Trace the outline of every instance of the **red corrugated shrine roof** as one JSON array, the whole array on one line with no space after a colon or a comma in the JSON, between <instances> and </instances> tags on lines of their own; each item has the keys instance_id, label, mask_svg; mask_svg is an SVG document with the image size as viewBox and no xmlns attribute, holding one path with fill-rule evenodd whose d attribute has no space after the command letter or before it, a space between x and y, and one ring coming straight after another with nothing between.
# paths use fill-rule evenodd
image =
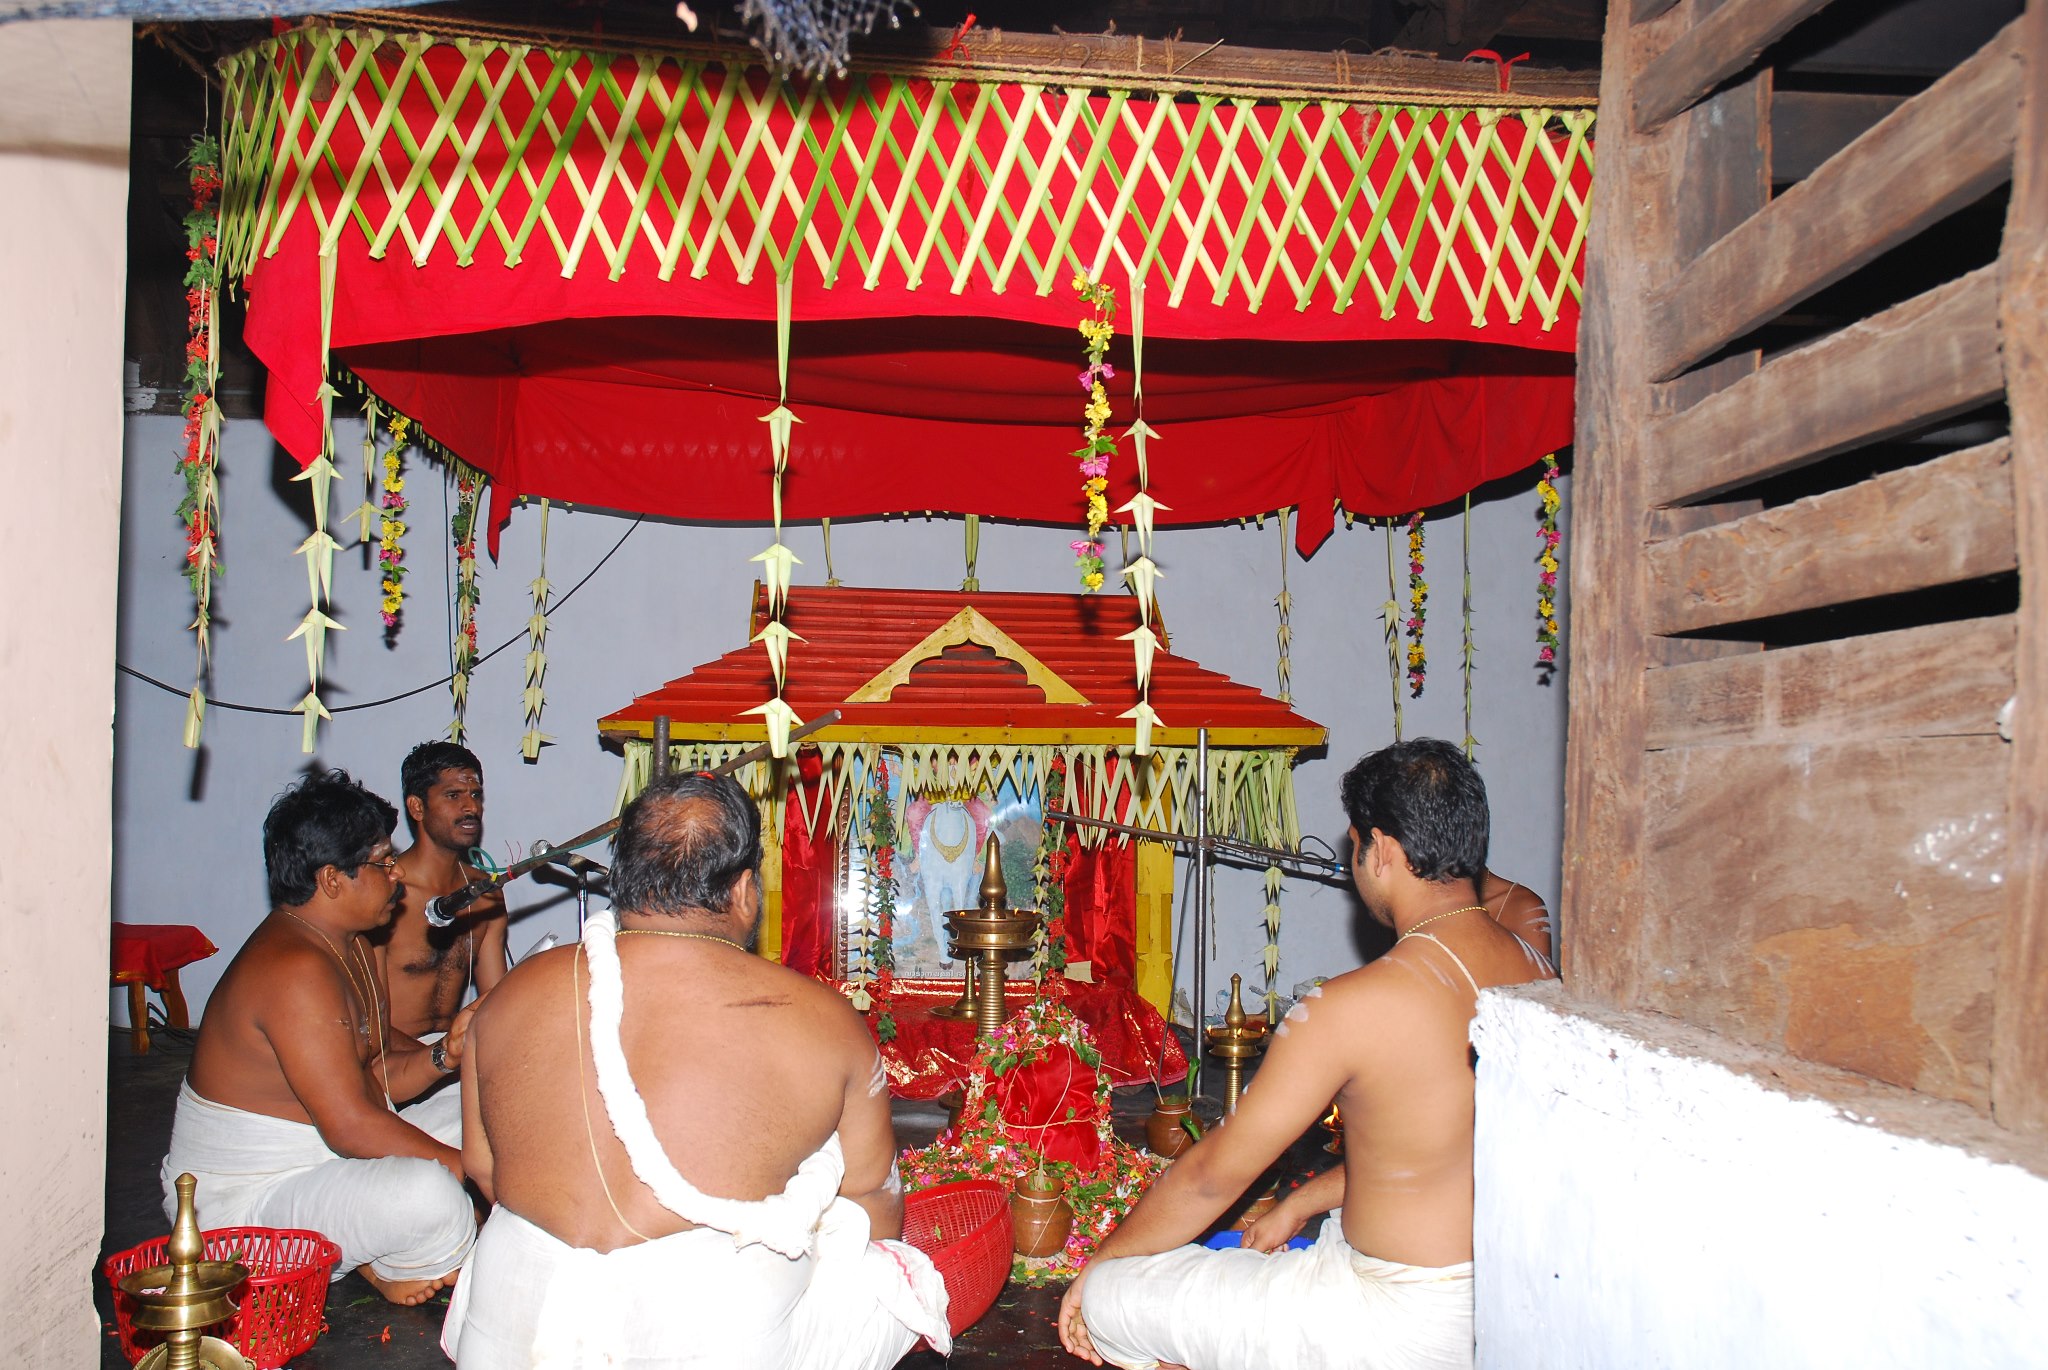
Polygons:
<instances>
[{"instance_id":1,"label":"red corrugated shrine roof","mask_svg":"<svg viewBox=\"0 0 2048 1370\"><path fill-rule=\"evenodd\" d=\"M1138 702L1131 645L1118 637L1138 627L1137 601L1127 595L993 593L792 586L784 622L803 641L790 643L785 699L803 720L837 707L843 719L810 740L894 742L1128 743L1135 725L1120 715ZM1151 704L1165 725L1153 731L1154 745L1193 746L1197 728L1207 726L1213 745L1310 747L1324 744L1327 730L1264 693L1163 650L1153 660ZM773 696L772 679L764 647L748 643L641 697L598 723L608 737L649 738L654 717L668 715L675 740L726 739L758 741L766 737L759 717L743 713ZM1051 704L1022 666L975 642L953 647L915 666L886 701L853 703L848 698L969 606L1088 701ZM749 637L766 622L764 591L756 585Z\"/></svg>"}]
</instances>

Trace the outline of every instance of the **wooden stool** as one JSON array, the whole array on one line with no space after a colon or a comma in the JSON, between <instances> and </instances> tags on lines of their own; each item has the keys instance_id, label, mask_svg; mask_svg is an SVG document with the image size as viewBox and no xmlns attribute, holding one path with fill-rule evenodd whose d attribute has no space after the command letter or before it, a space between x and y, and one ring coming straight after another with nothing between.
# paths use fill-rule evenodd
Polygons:
<instances>
[{"instance_id":1,"label":"wooden stool","mask_svg":"<svg viewBox=\"0 0 2048 1370\"><path fill-rule=\"evenodd\" d=\"M217 950L196 927L185 925L141 925L113 923L112 984L127 987L133 1051L138 1055L150 1052L147 990L156 988L162 996L168 1027L182 1030L189 1029L188 1008L178 978L181 967L216 954Z\"/></svg>"}]
</instances>

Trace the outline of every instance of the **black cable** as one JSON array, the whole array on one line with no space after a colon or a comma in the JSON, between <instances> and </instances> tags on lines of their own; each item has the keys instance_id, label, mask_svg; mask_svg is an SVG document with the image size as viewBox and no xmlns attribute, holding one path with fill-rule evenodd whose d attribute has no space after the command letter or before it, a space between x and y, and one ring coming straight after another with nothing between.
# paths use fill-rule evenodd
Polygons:
<instances>
[{"instance_id":1,"label":"black cable","mask_svg":"<svg viewBox=\"0 0 2048 1370\"><path fill-rule=\"evenodd\" d=\"M565 593L543 613L547 618L561 608L606 564L644 520L645 515L637 517L611 549ZM449 675L410 690L381 699L362 703L336 706L330 710L335 714L372 709L407 699L448 684L454 677L452 670ZM297 715L298 710L240 704L208 699L206 708L281 716ZM116 666L119 672L180 697L188 697L189 689L173 686L117 661ZM522 630L474 662L471 671L525 638L528 634Z\"/></svg>"}]
</instances>

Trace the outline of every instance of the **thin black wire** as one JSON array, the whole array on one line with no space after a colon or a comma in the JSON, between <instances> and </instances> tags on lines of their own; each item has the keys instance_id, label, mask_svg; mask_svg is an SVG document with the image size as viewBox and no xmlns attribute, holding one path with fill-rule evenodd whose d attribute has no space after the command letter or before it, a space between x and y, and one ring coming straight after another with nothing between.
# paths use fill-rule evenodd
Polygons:
<instances>
[{"instance_id":1,"label":"thin black wire","mask_svg":"<svg viewBox=\"0 0 2048 1370\"><path fill-rule=\"evenodd\" d=\"M548 618L567 603L616 553L644 520L644 515L636 518L610 550L565 593L543 613ZM336 706L330 711L335 714L367 710L402 701L448 684L454 678L452 670L449 675L410 690L381 699L362 703ZM238 712L282 716L297 715L298 710L240 704L208 699L205 707ZM169 684L117 661L117 671L177 696L186 697L190 691ZM523 629L472 663L472 671L525 638L528 633Z\"/></svg>"}]
</instances>

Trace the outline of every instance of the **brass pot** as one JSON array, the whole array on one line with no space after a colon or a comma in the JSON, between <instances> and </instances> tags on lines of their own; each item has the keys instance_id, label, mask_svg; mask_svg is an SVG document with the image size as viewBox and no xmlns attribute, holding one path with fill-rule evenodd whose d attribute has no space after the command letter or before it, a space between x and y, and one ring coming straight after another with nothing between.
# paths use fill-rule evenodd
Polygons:
<instances>
[{"instance_id":1,"label":"brass pot","mask_svg":"<svg viewBox=\"0 0 2048 1370\"><path fill-rule=\"evenodd\" d=\"M1019 1179L1010 1203L1016 1253L1025 1257L1040 1258L1055 1256L1062 1250L1072 1227L1073 1213L1066 1201L1064 1183L1056 1177L1034 1173Z\"/></svg>"},{"instance_id":2,"label":"brass pot","mask_svg":"<svg viewBox=\"0 0 2048 1370\"><path fill-rule=\"evenodd\" d=\"M1147 1147L1154 1155L1169 1159L1177 1156L1193 1145L1194 1139L1185 1125L1185 1121L1190 1115L1190 1104L1184 1101L1161 1100L1147 1119L1145 1125Z\"/></svg>"},{"instance_id":3,"label":"brass pot","mask_svg":"<svg viewBox=\"0 0 2048 1370\"><path fill-rule=\"evenodd\" d=\"M1242 1232L1247 1230L1262 1217L1276 1207L1279 1200L1279 1184L1276 1179L1271 1186L1253 1198L1239 1218L1232 1225L1232 1230Z\"/></svg>"}]
</instances>

